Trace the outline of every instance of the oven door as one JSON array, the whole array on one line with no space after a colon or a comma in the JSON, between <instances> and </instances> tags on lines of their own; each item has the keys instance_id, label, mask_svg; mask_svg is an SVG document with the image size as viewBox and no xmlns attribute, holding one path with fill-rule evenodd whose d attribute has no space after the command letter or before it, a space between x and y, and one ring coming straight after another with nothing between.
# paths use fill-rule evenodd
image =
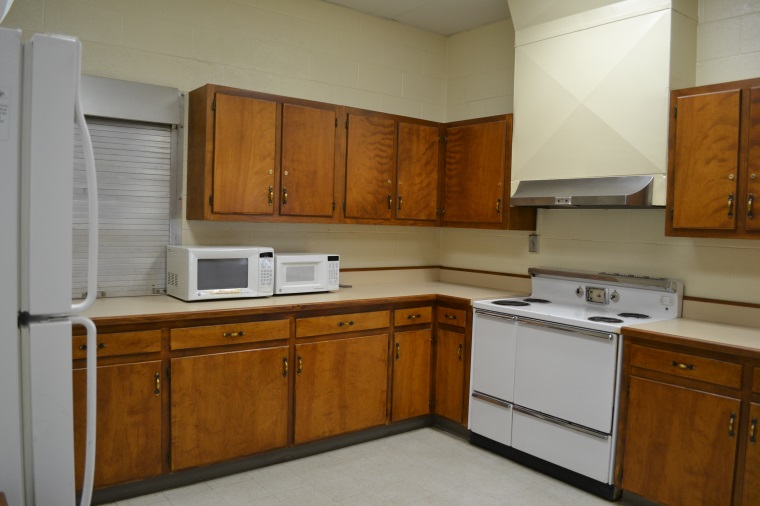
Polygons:
<instances>
[{"instance_id":1,"label":"oven door","mask_svg":"<svg viewBox=\"0 0 760 506\"><path fill-rule=\"evenodd\" d=\"M517 328L514 403L519 406L607 434L612 432L617 375L618 334L595 331L564 325L519 318Z\"/></svg>"}]
</instances>

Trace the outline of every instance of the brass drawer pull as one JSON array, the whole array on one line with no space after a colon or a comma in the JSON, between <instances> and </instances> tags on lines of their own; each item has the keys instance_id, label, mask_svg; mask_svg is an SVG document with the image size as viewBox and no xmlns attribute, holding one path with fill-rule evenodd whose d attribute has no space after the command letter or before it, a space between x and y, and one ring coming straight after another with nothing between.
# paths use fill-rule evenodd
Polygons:
<instances>
[{"instance_id":1,"label":"brass drawer pull","mask_svg":"<svg viewBox=\"0 0 760 506\"><path fill-rule=\"evenodd\" d=\"M414 319L421 318L421 314L417 314L415 315L409 314L411 315L407 315L407 319Z\"/></svg>"},{"instance_id":2,"label":"brass drawer pull","mask_svg":"<svg viewBox=\"0 0 760 506\"><path fill-rule=\"evenodd\" d=\"M223 335L225 337L241 337L245 335L245 333L244 331L241 331L237 332L224 332Z\"/></svg>"},{"instance_id":3,"label":"brass drawer pull","mask_svg":"<svg viewBox=\"0 0 760 506\"><path fill-rule=\"evenodd\" d=\"M392 195L389 194L388 197L388 203L387 210L391 210L392 208Z\"/></svg>"},{"instance_id":4,"label":"brass drawer pull","mask_svg":"<svg viewBox=\"0 0 760 506\"><path fill-rule=\"evenodd\" d=\"M397 198L398 200L398 205L397 209L400 210L402 209L403 197L400 195L399 194Z\"/></svg>"},{"instance_id":5,"label":"brass drawer pull","mask_svg":"<svg viewBox=\"0 0 760 506\"><path fill-rule=\"evenodd\" d=\"M462 358L463 345L461 342L458 347L458 353L457 351L458 359L461 361L463 357Z\"/></svg>"},{"instance_id":6,"label":"brass drawer pull","mask_svg":"<svg viewBox=\"0 0 760 506\"><path fill-rule=\"evenodd\" d=\"M273 205L274 191L273 187L269 185L268 190L268 205L271 206Z\"/></svg>"},{"instance_id":7,"label":"brass drawer pull","mask_svg":"<svg viewBox=\"0 0 760 506\"><path fill-rule=\"evenodd\" d=\"M395 360L399 360L400 354L400 343L396 342L396 347Z\"/></svg>"},{"instance_id":8,"label":"brass drawer pull","mask_svg":"<svg viewBox=\"0 0 760 506\"><path fill-rule=\"evenodd\" d=\"M752 219L754 218L753 210L754 196L753 194L750 194L748 200L748 207L747 218Z\"/></svg>"},{"instance_id":9,"label":"brass drawer pull","mask_svg":"<svg viewBox=\"0 0 760 506\"><path fill-rule=\"evenodd\" d=\"M154 392L155 396L159 396L160 394L160 373L156 372L154 378L155 376L155 388Z\"/></svg>"},{"instance_id":10,"label":"brass drawer pull","mask_svg":"<svg viewBox=\"0 0 760 506\"><path fill-rule=\"evenodd\" d=\"M728 217L733 217L734 197L734 193L730 193L728 199Z\"/></svg>"},{"instance_id":11,"label":"brass drawer pull","mask_svg":"<svg viewBox=\"0 0 760 506\"><path fill-rule=\"evenodd\" d=\"M283 357L283 374L282 372L283 377L287 377L288 375L289 366L288 365L288 361L287 357Z\"/></svg>"},{"instance_id":12,"label":"brass drawer pull","mask_svg":"<svg viewBox=\"0 0 760 506\"><path fill-rule=\"evenodd\" d=\"M696 366L692 364L686 364L678 362L674 360L673 362L672 360L672 366L679 368L679 369L692 371L696 369Z\"/></svg>"},{"instance_id":13,"label":"brass drawer pull","mask_svg":"<svg viewBox=\"0 0 760 506\"><path fill-rule=\"evenodd\" d=\"M287 205L288 197L287 189L285 188L283 188L283 193L282 204L283 206Z\"/></svg>"},{"instance_id":14,"label":"brass drawer pull","mask_svg":"<svg viewBox=\"0 0 760 506\"><path fill-rule=\"evenodd\" d=\"M297 358L297 375L301 375L302 371L302 356L298 355Z\"/></svg>"},{"instance_id":15,"label":"brass drawer pull","mask_svg":"<svg viewBox=\"0 0 760 506\"><path fill-rule=\"evenodd\" d=\"M758 420L756 417L753 417L751 421L749 436L749 441L752 445L756 443L756 431Z\"/></svg>"},{"instance_id":16,"label":"brass drawer pull","mask_svg":"<svg viewBox=\"0 0 760 506\"><path fill-rule=\"evenodd\" d=\"M337 325L338 327L347 326L353 326L355 322L352 319L351 321L345 322L338 322Z\"/></svg>"},{"instance_id":17,"label":"brass drawer pull","mask_svg":"<svg viewBox=\"0 0 760 506\"><path fill-rule=\"evenodd\" d=\"M457 316L456 315L444 314L444 318L452 320L456 320L457 318Z\"/></svg>"},{"instance_id":18,"label":"brass drawer pull","mask_svg":"<svg viewBox=\"0 0 760 506\"><path fill-rule=\"evenodd\" d=\"M501 203L502 199L498 197L496 205L496 210L497 214L501 214Z\"/></svg>"},{"instance_id":19,"label":"brass drawer pull","mask_svg":"<svg viewBox=\"0 0 760 506\"><path fill-rule=\"evenodd\" d=\"M728 432L730 437L732 438L735 436L734 427L737 415L736 412L732 412L730 416L728 428Z\"/></svg>"},{"instance_id":20,"label":"brass drawer pull","mask_svg":"<svg viewBox=\"0 0 760 506\"><path fill-rule=\"evenodd\" d=\"M102 342L100 343L98 343L98 349L104 349L106 346L106 344ZM79 346L79 349L85 351L83 350L87 350L87 345L85 344L83 344Z\"/></svg>"}]
</instances>

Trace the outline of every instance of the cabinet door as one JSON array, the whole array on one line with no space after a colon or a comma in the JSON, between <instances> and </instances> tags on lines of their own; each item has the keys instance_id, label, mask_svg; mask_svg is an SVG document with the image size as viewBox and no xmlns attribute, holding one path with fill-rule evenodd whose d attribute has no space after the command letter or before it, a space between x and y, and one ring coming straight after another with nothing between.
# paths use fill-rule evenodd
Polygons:
<instances>
[{"instance_id":1,"label":"cabinet door","mask_svg":"<svg viewBox=\"0 0 760 506\"><path fill-rule=\"evenodd\" d=\"M402 220L420 220L435 221L437 217L438 204L439 156L439 130L436 126L399 122L398 127L398 154L397 177L396 218Z\"/></svg>"},{"instance_id":2,"label":"cabinet door","mask_svg":"<svg viewBox=\"0 0 760 506\"><path fill-rule=\"evenodd\" d=\"M295 444L384 424L386 419L387 383L388 334L342 339L296 345L295 428Z\"/></svg>"},{"instance_id":3,"label":"cabinet door","mask_svg":"<svg viewBox=\"0 0 760 506\"><path fill-rule=\"evenodd\" d=\"M495 121L464 126L447 128L444 204L444 222L497 224L502 223L503 214L505 209L504 193L506 134L506 121Z\"/></svg>"},{"instance_id":4,"label":"cabinet door","mask_svg":"<svg viewBox=\"0 0 760 506\"><path fill-rule=\"evenodd\" d=\"M739 425L740 401L732 398L634 377L630 381L623 471L622 488L659 503L668 504L690 504L729 505L731 501ZM729 431L733 427L733 436Z\"/></svg>"},{"instance_id":5,"label":"cabinet door","mask_svg":"<svg viewBox=\"0 0 760 506\"><path fill-rule=\"evenodd\" d=\"M216 93L215 100L213 186L213 199L212 208L214 213L257 214L273 214L275 151L276 105L272 102L221 93Z\"/></svg>"},{"instance_id":6,"label":"cabinet door","mask_svg":"<svg viewBox=\"0 0 760 506\"><path fill-rule=\"evenodd\" d=\"M161 474L163 461L161 447L162 436L161 421L163 386L160 361L150 361L128 364L97 367L96 461L94 484L96 488L148 478ZM86 436L86 369L73 370L76 488L82 487L85 456Z\"/></svg>"},{"instance_id":7,"label":"cabinet door","mask_svg":"<svg viewBox=\"0 0 760 506\"><path fill-rule=\"evenodd\" d=\"M753 403L750 405L749 422L749 434L747 444L747 451L745 459L745 463L742 498L741 504L748 506L760 503L760 445L758 427L760 423L760 404Z\"/></svg>"},{"instance_id":8,"label":"cabinet door","mask_svg":"<svg viewBox=\"0 0 760 506\"><path fill-rule=\"evenodd\" d=\"M336 111L285 104L283 108L280 214L290 216L332 217L334 209L334 184Z\"/></svg>"},{"instance_id":9,"label":"cabinet door","mask_svg":"<svg viewBox=\"0 0 760 506\"><path fill-rule=\"evenodd\" d=\"M442 416L461 423L463 419L463 411L465 334L438 329L437 333L436 346L435 397L435 414Z\"/></svg>"},{"instance_id":10,"label":"cabinet door","mask_svg":"<svg viewBox=\"0 0 760 506\"><path fill-rule=\"evenodd\" d=\"M397 421L422 415L428 414L430 410L431 339L432 335L431 330L422 330L396 333L394 337L393 358L393 384L392 407L392 421Z\"/></svg>"},{"instance_id":11,"label":"cabinet door","mask_svg":"<svg viewBox=\"0 0 760 506\"><path fill-rule=\"evenodd\" d=\"M747 179L746 183L747 187L747 206L745 226L746 230L760 230L760 212L756 199L760 199L760 87L750 89L750 110L749 133L749 145Z\"/></svg>"},{"instance_id":12,"label":"cabinet door","mask_svg":"<svg viewBox=\"0 0 760 506\"><path fill-rule=\"evenodd\" d=\"M741 90L728 91L678 97L677 108L674 170L673 227L684 229L720 229L731 230L736 228L736 210L739 197L737 193L739 149Z\"/></svg>"},{"instance_id":13,"label":"cabinet door","mask_svg":"<svg viewBox=\"0 0 760 506\"><path fill-rule=\"evenodd\" d=\"M384 219L392 219L393 193L393 178L395 170L395 120L384 117L353 115L349 114L348 127L346 181L346 205L345 214L347 218Z\"/></svg>"},{"instance_id":14,"label":"cabinet door","mask_svg":"<svg viewBox=\"0 0 760 506\"><path fill-rule=\"evenodd\" d=\"M288 379L286 362L289 348L283 346L270 348L171 359L172 382L171 409L171 467L173 471L227 460L286 446L287 434Z\"/></svg>"}]
</instances>

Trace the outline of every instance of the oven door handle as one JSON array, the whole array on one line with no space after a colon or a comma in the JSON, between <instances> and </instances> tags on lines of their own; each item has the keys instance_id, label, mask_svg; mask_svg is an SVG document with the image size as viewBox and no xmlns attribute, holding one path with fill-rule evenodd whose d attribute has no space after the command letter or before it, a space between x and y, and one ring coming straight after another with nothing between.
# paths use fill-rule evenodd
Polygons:
<instances>
[{"instance_id":1,"label":"oven door handle","mask_svg":"<svg viewBox=\"0 0 760 506\"><path fill-rule=\"evenodd\" d=\"M471 395L473 399L476 399L505 408L512 408L513 404L509 402L500 399L477 391L473 391Z\"/></svg>"},{"instance_id":2,"label":"oven door handle","mask_svg":"<svg viewBox=\"0 0 760 506\"><path fill-rule=\"evenodd\" d=\"M603 440L608 440L610 436L609 434L596 430L592 429L555 417L517 405L513 405L512 407L514 411L535 418L587 435Z\"/></svg>"},{"instance_id":3,"label":"oven door handle","mask_svg":"<svg viewBox=\"0 0 760 506\"><path fill-rule=\"evenodd\" d=\"M562 324L539 321L518 317L517 322L521 324L531 325L574 334L597 338L609 341L613 340L616 334L600 331L596 331Z\"/></svg>"},{"instance_id":4,"label":"oven door handle","mask_svg":"<svg viewBox=\"0 0 760 506\"><path fill-rule=\"evenodd\" d=\"M516 321L517 317L493 311L482 309L475 309L475 314L483 316L512 321Z\"/></svg>"}]
</instances>

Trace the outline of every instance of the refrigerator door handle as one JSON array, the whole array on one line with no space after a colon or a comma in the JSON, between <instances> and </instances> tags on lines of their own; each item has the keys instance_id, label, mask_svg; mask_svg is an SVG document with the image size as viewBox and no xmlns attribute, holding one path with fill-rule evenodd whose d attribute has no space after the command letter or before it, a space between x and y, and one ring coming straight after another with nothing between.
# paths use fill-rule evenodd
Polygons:
<instances>
[{"instance_id":1,"label":"refrigerator door handle","mask_svg":"<svg viewBox=\"0 0 760 506\"><path fill-rule=\"evenodd\" d=\"M86 372L87 377L86 422L86 442L84 478L80 506L90 506L94 482L96 435L97 389L97 332L95 324L88 318L80 316L71 316L70 321L74 324L83 325L87 332Z\"/></svg>"},{"instance_id":2,"label":"refrigerator door handle","mask_svg":"<svg viewBox=\"0 0 760 506\"><path fill-rule=\"evenodd\" d=\"M75 117L80 130L83 146L83 151L87 178L89 225L88 248L88 267L87 296L82 302L71 305L71 313L80 313L90 308L96 299L97 295L98 249L98 231L99 223L97 182L93 146L82 108L81 102L81 57L78 62L76 90L75 107Z\"/></svg>"}]
</instances>

